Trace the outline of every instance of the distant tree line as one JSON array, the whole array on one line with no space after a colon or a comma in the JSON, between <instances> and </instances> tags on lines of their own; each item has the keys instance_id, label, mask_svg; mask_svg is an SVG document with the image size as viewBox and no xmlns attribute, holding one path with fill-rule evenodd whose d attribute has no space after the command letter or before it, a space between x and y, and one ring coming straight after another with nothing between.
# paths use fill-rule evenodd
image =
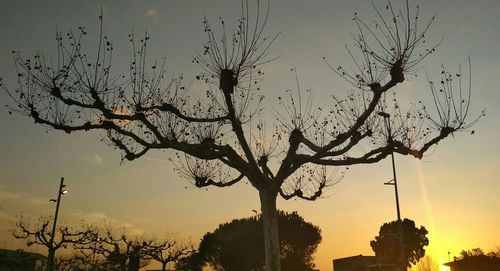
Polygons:
<instances>
[{"instance_id":1,"label":"distant tree line","mask_svg":"<svg viewBox=\"0 0 500 271\"><path fill-rule=\"evenodd\" d=\"M43 247L56 256L54 262L52 271L136 271L146 266L152 261L156 261L161 264L162 270L166 270L168 264L172 263L181 270L200 271L206 266L218 271L252 271L264 270L265 262L265 255L262 247L264 235L261 225L262 215L257 215L250 217L237 219L221 224L212 232L207 232L203 237L197 250L190 241L180 240L171 236L143 235L135 235L123 227L119 227L108 224L99 225L82 223L77 226L60 226L55 230L52 244L50 227L51 223L51 217L40 217L33 222L20 216L13 224L12 233L15 238L23 240L28 247L34 245ZM322 238L320 228L308 222L295 212L290 213L278 211L278 223L280 231L280 246L281 264L286 271L308 271L314 268L314 254ZM42 266L41 270L48 270L49 266Z\"/></svg>"},{"instance_id":2,"label":"distant tree line","mask_svg":"<svg viewBox=\"0 0 500 271\"><path fill-rule=\"evenodd\" d=\"M179 240L173 236L137 235L133 234L125 228L112 225L98 225L81 223L77 226L59 226L54 233L54 238L52 242L50 227L51 217L41 217L34 221L29 221L20 216L13 224L12 233L15 238L23 240L28 247L33 245L45 247L48 253L56 254L53 270L48 270L48 266L44 266L42 270L55 271L136 271L145 266L151 261L158 261L162 266L162 270L166 270L167 264L171 262L175 264L181 259L191 254L193 249L189 240ZM66 252L66 256L56 255L61 249Z\"/></svg>"}]
</instances>

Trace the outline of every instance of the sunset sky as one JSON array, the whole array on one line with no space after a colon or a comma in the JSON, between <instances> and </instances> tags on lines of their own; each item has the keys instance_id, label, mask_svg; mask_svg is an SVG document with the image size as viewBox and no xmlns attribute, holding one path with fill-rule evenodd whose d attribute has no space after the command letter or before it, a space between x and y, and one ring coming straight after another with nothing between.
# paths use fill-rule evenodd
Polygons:
<instances>
[{"instance_id":1,"label":"sunset sky","mask_svg":"<svg viewBox=\"0 0 500 271\"><path fill-rule=\"evenodd\" d=\"M214 230L219 224L235 218L250 216L260 207L257 191L248 184L241 183L229 188L198 189L174 172L168 158L173 157L170 152L152 152L137 161L121 163L120 153L99 140L103 135L97 132L67 134L36 125L27 117L8 113L3 106L10 103L8 96L0 90L0 247L19 248L6 231L17 214L30 218L53 214L54 204L47 200L56 196L59 180L63 175L70 193L63 198L59 221L69 223L84 219L88 221L108 221L126 226L136 232L174 233L197 242L205 232ZM442 64L454 73L461 63L466 68L468 55L472 64L473 114L478 115L486 108L486 115L471 129L454 135L430 150L421 160L396 155L396 160L402 216L412 219L429 230L430 245L427 251L442 263L448 261L448 251L456 257L461 250L480 247L487 252L500 245L500 106L500 0L420 0L410 1L412 6L420 5L422 21L436 14L436 19L426 37L429 42L443 41L435 53L420 63L417 74L395 88L403 104L419 100L427 101L430 94L425 75L438 81ZM239 17L240 1L148 0L91 0L85 1L9 0L2 2L0 10L0 76L8 87L15 87L16 78L11 55L11 50L20 50L26 55L33 55L37 49L49 55L55 52L55 29L66 31L84 25L89 33L88 45L95 45L99 10L103 8L105 33L113 40L115 49L114 66L126 72L130 50L127 35L132 31L140 36L146 29L151 37L149 56L156 59L167 56L167 74L183 74L188 86L200 68L191 62L193 56L205 40L202 23L204 14L215 25L220 15L231 22ZM369 0L306 1L290 0L272 0L267 31L269 36L282 31L269 52L278 59L261 67L266 74L261 84L268 105L273 105L286 89L295 88L295 76L291 69L296 68L302 89L312 89L315 101L327 102L332 94L342 96L352 88L325 65L323 57L335 66L350 66L350 60L344 46L351 45L355 26L352 19L355 11L362 18L373 19L374 13ZM369 244L383 223L394 220L396 216L393 188L382 184L392 178L390 160L386 159L377 164L351 167L342 181L328 190L325 197L314 202L278 200L278 209L294 211L321 228L323 240L316 254L316 266L323 271L332 271L332 259L362 254L373 255ZM194 83L189 91L203 93L203 87ZM374 0L374 4L384 7L387 1ZM393 0L399 5L403 0Z\"/></svg>"}]
</instances>

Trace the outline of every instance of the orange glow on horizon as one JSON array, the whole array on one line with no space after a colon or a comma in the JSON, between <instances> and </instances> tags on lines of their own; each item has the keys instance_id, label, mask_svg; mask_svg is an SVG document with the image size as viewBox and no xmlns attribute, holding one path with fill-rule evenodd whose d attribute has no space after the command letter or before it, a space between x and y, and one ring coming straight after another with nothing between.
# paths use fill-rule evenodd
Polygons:
<instances>
[{"instance_id":1,"label":"orange glow on horizon","mask_svg":"<svg viewBox=\"0 0 500 271\"><path fill-rule=\"evenodd\" d=\"M426 249L428 253L425 253L432 256L436 260L440 267L440 271L449 271L448 267L443 264L450 261L444 257L443 258L443 253L448 253L449 249L454 247L450 243L446 241L441 239L434 221L433 213L432 212L432 208L427 191L427 188L424 175L420 161L414 160L415 167L418 177L417 175L421 195L424 205L426 216L429 223L426 227L429 232L429 245Z\"/></svg>"}]
</instances>

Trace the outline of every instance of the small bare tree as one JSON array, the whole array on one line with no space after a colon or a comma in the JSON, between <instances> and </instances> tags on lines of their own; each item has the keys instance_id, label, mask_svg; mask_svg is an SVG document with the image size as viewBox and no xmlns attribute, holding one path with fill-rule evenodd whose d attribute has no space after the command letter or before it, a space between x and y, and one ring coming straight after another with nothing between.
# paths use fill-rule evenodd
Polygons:
<instances>
[{"instance_id":1,"label":"small bare tree","mask_svg":"<svg viewBox=\"0 0 500 271\"><path fill-rule=\"evenodd\" d=\"M101 255L104 260L103 264L108 270L131 271L137 271L146 265L149 259L146 251L153 243L153 241L142 237L135 237L132 235L124 228L119 229L109 226L104 229L99 230L99 234L95 236L93 242L84 246L77 246L82 251L92 251L86 255L92 255L93 259L93 263L97 265L98 261L96 260L95 255Z\"/></svg>"},{"instance_id":2,"label":"small bare tree","mask_svg":"<svg viewBox=\"0 0 500 271\"><path fill-rule=\"evenodd\" d=\"M81 256L82 255L75 254L71 254L64 257L59 256L55 258L54 263L54 270L60 271L64 271L87 270L85 265L84 260Z\"/></svg>"},{"instance_id":3,"label":"small bare tree","mask_svg":"<svg viewBox=\"0 0 500 271\"><path fill-rule=\"evenodd\" d=\"M171 238L163 237L165 238L155 238L154 242L148 245L145 249L144 253L147 257L159 262L162 266L162 271L167 270L167 264L171 262L176 264L182 259L192 254L194 251L193 245L190 242L177 240L175 241Z\"/></svg>"},{"instance_id":4,"label":"small bare tree","mask_svg":"<svg viewBox=\"0 0 500 271\"><path fill-rule=\"evenodd\" d=\"M420 259L412 268L411 270L418 271L441 271L439 263L431 256L430 255L426 255Z\"/></svg>"},{"instance_id":5,"label":"small bare tree","mask_svg":"<svg viewBox=\"0 0 500 271\"><path fill-rule=\"evenodd\" d=\"M61 248L67 248L68 246L83 245L90 243L95 230L93 226L89 226L83 225L79 227L75 227L59 226L54 234L54 238L50 238L52 233L49 226L51 220L50 217L41 217L35 222L27 222L22 216L16 221L15 221L12 229L12 233L15 238L25 240L27 246L37 245L44 246L48 251L48 257L47 270L52 271L54 264L54 259L57 251Z\"/></svg>"},{"instance_id":6,"label":"small bare tree","mask_svg":"<svg viewBox=\"0 0 500 271\"><path fill-rule=\"evenodd\" d=\"M327 168L340 169L352 165L376 163L393 153L421 158L427 150L452 134L470 128L478 118L470 118L471 83L463 78L461 71L453 74L443 70L440 83L429 82L435 111L416 102L407 113L385 93L396 89L423 59L434 53L437 44L425 43L425 35L434 19L421 23L418 7L414 10L406 0L404 8L398 11L389 0L385 8L373 7L378 21L368 25L356 15L354 21L358 29L354 48L348 49L355 67L354 71L330 65L332 69L357 89L345 98L335 96L329 109L315 109L311 97L298 89L296 96L289 91L287 97L279 100L276 126L270 130L260 118L263 111L259 81L264 76L260 69L264 63L274 60L269 54L269 48L278 35L267 35L265 31L270 7L257 1L255 10L246 0L242 2L241 16L232 34L221 18L221 32L216 32L205 18L204 25L207 41L193 59L204 71L195 77L207 83L206 96L196 100L187 94L181 78L166 79L165 60L148 63L145 50L150 38L147 34L139 41L130 36L133 51L128 76L113 73L112 66L113 43L102 32L102 14L97 54L93 58L82 49L82 43L88 31L82 28L77 32L57 33L57 59L50 61L38 52L33 58L25 58L18 52L13 53L18 79L17 88L2 86L13 99L9 109L27 115L39 124L69 133L76 131L103 130L109 144L122 151L123 159L136 160L152 150L171 150L177 153L179 172L192 180L196 187L225 187L246 180L258 191L263 219L266 271L280 271L276 198L315 200L343 174L336 175Z\"/></svg>"}]
</instances>

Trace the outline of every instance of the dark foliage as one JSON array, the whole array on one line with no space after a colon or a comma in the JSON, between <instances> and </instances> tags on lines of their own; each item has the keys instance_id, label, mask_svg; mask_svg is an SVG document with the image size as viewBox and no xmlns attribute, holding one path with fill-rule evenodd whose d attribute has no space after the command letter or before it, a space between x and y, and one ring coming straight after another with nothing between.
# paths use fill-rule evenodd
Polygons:
<instances>
[{"instance_id":1,"label":"dark foliage","mask_svg":"<svg viewBox=\"0 0 500 271\"><path fill-rule=\"evenodd\" d=\"M216 270L237 270L241 271L252 270L264 270L263 233L261 222L261 216L238 219L222 224L213 232L205 234L200 244L198 252L193 254L179 265L180 269L199 270L205 264L209 264ZM298 271L312 270L314 266L313 259L313 255L321 241L321 232L319 228L307 222L299 215L295 212L287 213L279 210L278 215L279 234L280 240L281 264L283 270Z\"/></svg>"},{"instance_id":2,"label":"dark foliage","mask_svg":"<svg viewBox=\"0 0 500 271\"><path fill-rule=\"evenodd\" d=\"M398 221L393 221L388 223L384 223L381 227L378 235L370 243L371 246L376 255L386 263L397 264L399 263L400 252L399 229ZM405 261L408 267L417 263L419 259L425 255L425 247L430 243L426 236L428 232L423 226L417 228L414 221L409 219L401 220L402 226L404 254Z\"/></svg>"}]
</instances>

